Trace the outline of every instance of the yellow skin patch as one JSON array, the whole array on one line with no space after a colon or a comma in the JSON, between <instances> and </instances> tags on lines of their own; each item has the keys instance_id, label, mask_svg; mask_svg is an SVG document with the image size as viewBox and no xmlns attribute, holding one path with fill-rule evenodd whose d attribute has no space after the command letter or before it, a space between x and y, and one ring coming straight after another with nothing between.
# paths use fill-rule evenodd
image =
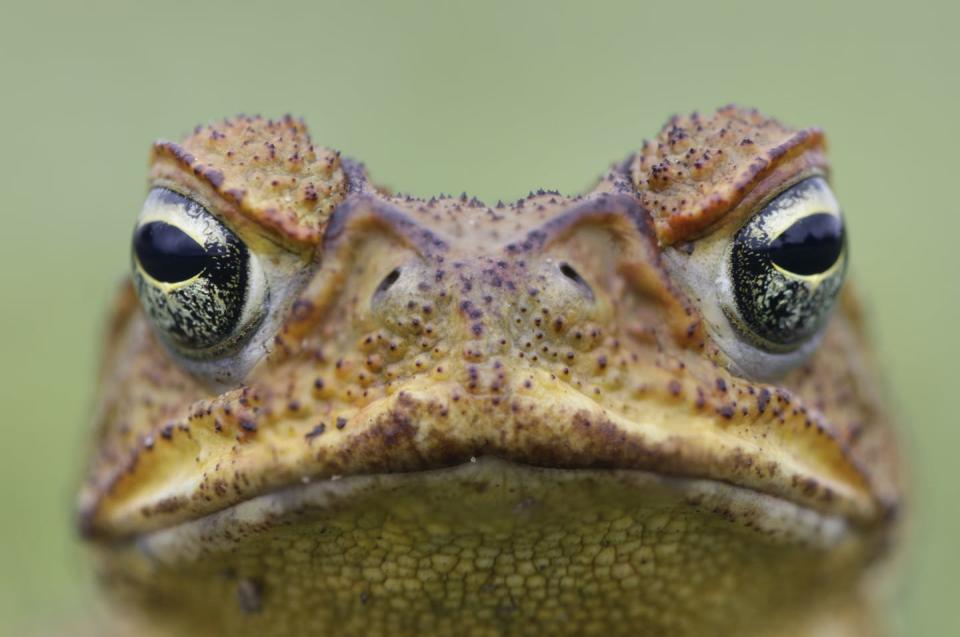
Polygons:
<instances>
[{"instance_id":1,"label":"yellow skin patch","mask_svg":"<svg viewBox=\"0 0 960 637\"><path fill-rule=\"evenodd\" d=\"M614 168L589 193L573 198L543 191L511 205L488 206L465 197L423 200L392 196L369 184L363 168L311 143L301 123L242 118L199 130L180 144L158 143L150 181L198 201L277 271L305 281L269 310L281 319L265 355L235 386L214 382L162 344L127 286L121 289L104 356L96 420L98 437L79 503L80 526L94 546L101 577L121 608L160 634L338 635L553 634L747 635L874 634L871 591L896 527L901 490L896 447L852 295L844 291L814 353L773 384L740 377L703 322L696 298L672 276L663 255L680 250L695 260L697 241L729 238L758 207L806 174L825 174L821 133L796 132L750 111L728 108L709 118L676 119L637 156ZM695 164L709 144L709 170ZM650 167L670 159L669 177Z\"/></svg>"}]
</instances>

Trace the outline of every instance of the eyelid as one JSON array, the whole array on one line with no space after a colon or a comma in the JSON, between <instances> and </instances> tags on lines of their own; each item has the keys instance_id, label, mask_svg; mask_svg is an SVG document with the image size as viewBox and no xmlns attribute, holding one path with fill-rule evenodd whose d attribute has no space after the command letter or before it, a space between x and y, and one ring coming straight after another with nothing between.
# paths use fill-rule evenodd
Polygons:
<instances>
[{"instance_id":1,"label":"eyelid","mask_svg":"<svg viewBox=\"0 0 960 637\"><path fill-rule=\"evenodd\" d=\"M774 196L755 212L745 219L742 225L746 225L756 219L776 205L778 209L769 214L769 227L765 229L770 237L778 237L799 220L813 213L824 212L841 217L840 205L825 179L819 176L812 176L794 183ZM786 199L782 198L792 193L794 197Z\"/></svg>"}]
</instances>

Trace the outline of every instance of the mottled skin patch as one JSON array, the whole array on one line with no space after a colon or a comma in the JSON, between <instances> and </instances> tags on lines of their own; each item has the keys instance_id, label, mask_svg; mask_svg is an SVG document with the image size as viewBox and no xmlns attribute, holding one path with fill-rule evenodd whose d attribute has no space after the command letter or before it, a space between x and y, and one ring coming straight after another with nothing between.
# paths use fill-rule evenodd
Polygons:
<instances>
[{"instance_id":1,"label":"mottled skin patch","mask_svg":"<svg viewBox=\"0 0 960 637\"><path fill-rule=\"evenodd\" d=\"M753 189L766 195L771 185L784 186L784 182L797 181L813 169L826 170L825 139L822 130L812 128L796 131L755 111L729 106L706 118L698 114L673 117L654 141L646 142L630 164L630 176L639 193L641 202L650 211L662 243L669 244L693 237L724 216Z\"/></svg>"},{"instance_id":2,"label":"mottled skin patch","mask_svg":"<svg viewBox=\"0 0 960 637\"><path fill-rule=\"evenodd\" d=\"M709 232L730 232L761 203L824 162L821 132L797 132L750 111L728 108L709 118L675 118L643 152L612 169L589 193L571 198L543 190L511 205L487 205L466 196L419 199L388 194L371 185L363 168L311 143L301 123L240 118L199 130L179 145L156 145L151 180L192 194L256 250L257 237L297 254L312 269L269 353L239 386L219 393L186 372L156 338L127 285L120 291L104 357L93 458L79 501L80 527L93 543L106 587L161 634L490 634L811 635L829 629L851 635L874 634L871 591L896 526L901 491L896 448L853 297L846 291L816 354L774 385L732 375L701 322L696 304L682 293L661 261L663 251Z\"/></svg>"},{"instance_id":3,"label":"mottled skin patch","mask_svg":"<svg viewBox=\"0 0 960 637\"><path fill-rule=\"evenodd\" d=\"M180 144L164 140L156 141L152 149L150 179L153 185L172 185L203 191L218 199L218 211L228 218L240 215L254 220L280 241L315 245L321 240L324 226L333 209L344 197L347 183L338 152L314 146L303 122L288 116L276 121L255 117L240 116L220 123L197 127L192 134ZM202 185L192 183L191 177Z\"/></svg>"}]
</instances>

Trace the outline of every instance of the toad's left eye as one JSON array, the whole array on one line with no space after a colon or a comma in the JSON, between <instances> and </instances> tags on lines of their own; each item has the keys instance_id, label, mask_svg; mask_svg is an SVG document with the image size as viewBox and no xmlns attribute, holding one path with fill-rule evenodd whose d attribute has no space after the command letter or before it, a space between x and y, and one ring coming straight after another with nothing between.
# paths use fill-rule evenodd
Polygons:
<instances>
[{"instance_id":1,"label":"toad's left eye","mask_svg":"<svg viewBox=\"0 0 960 637\"><path fill-rule=\"evenodd\" d=\"M818 333L829 315L843 282L847 259L844 225L838 205L825 181L818 176L796 184L776 197L741 227L731 243L727 264L733 303L725 303L725 311L747 339L763 350L784 352L796 349Z\"/></svg>"},{"instance_id":2,"label":"toad's left eye","mask_svg":"<svg viewBox=\"0 0 960 637\"><path fill-rule=\"evenodd\" d=\"M263 273L257 260L237 236L197 202L168 189L156 188L150 192L133 238L132 261L133 279L143 308L164 340L184 357L195 359L206 359L221 355L239 346L262 318L266 291Z\"/></svg>"}]
</instances>

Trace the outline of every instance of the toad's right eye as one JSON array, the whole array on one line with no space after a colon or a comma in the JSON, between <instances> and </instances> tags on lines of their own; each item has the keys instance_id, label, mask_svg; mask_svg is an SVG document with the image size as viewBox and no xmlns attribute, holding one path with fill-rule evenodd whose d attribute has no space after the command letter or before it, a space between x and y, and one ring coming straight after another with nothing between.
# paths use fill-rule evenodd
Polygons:
<instances>
[{"instance_id":1,"label":"toad's right eye","mask_svg":"<svg viewBox=\"0 0 960 637\"><path fill-rule=\"evenodd\" d=\"M164 340L183 356L195 359L213 358L237 349L262 319L266 288L264 276L257 259L234 233L197 202L171 190L156 187L149 194L133 237L132 261L133 279L143 308Z\"/></svg>"}]
</instances>

